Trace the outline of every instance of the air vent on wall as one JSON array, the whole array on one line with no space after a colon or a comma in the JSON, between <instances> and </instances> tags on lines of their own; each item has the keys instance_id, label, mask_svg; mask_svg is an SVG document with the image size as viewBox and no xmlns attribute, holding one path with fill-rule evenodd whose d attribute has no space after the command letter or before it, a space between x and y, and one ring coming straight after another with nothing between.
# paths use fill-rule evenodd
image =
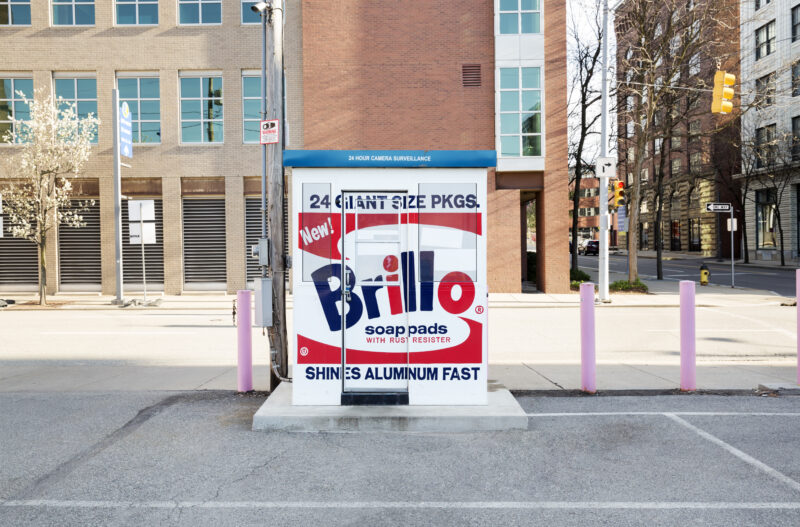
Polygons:
<instances>
[{"instance_id":1,"label":"air vent on wall","mask_svg":"<svg viewBox=\"0 0 800 527\"><path fill-rule=\"evenodd\" d=\"M462 86L465 87L481 86L481 68L480 64L462 64Z\"/></svg>"}]
</instances>

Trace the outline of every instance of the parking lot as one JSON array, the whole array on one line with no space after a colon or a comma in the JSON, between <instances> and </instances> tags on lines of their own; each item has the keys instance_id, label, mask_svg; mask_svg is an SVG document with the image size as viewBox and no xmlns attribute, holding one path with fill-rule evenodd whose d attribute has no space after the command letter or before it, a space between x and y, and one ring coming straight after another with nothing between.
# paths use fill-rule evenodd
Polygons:
<instances>
[{"instance_id":1,"label":"parking lot","mask_svg":"<svg viewBox=\"0 0 800 527\"><path fill-rule=\"evenodd\" d=\"M249 524L406 525L527 525L548 522L563 525L800 524L800 397L683 395L679 396L536 397L522 395L518 398L530 417L527 432L452 434L366 433L313 434L259 433L250 431L251 416L265 396L239 396L226 391L184 392L5 392L0 398L0 525L245 525Z\"/></svg>"}]
</instances>

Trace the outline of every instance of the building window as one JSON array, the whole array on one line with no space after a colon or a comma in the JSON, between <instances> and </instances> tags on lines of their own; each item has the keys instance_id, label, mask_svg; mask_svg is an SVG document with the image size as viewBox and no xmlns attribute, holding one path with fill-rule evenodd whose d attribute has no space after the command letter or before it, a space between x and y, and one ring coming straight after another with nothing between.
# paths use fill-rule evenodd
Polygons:
<instances>
[{"instance_id":1,"label":"building window","mask_svg":"<svg viewBox=\"0 0 800 527\"><path fill-rule=\"evenodd\" d=\"M756 129L756 146L755 150L756 156L756 168L762 168L772 163L774 159L775 149L776 124L767 126Z\"/></svg>"},{"instance_id":2,"label":"building window","mask_svg":"<svg viewBox=\"0 0 800 527\"><path fill-rule=\"evenodd\" d=\"M677 150L681 148L681 137L679 136L672 136L671 139L670 146L671 150Z\"/></svg>"},{"instance_id":3,"label":"building window","mask_svg":"<svg viewBox=\"0 0 800 527\"><path fill-rule=\"evenodd\" d=\"M635 131L634 129L635 125L633 121L628 121L626 124L626 137L629 138L633 138L634 136Z\"/></svg>"},{"instance_id":4,"label":"building window","mask_svg":"<svg viewBox=\"0 0 800 527\"><path fill-rule=\"evenodd\" d=\"M640 174L640 181L644 182L648 181L649 177L649 173L648 168L642 168Z\"/></svg>"},{"instance_id":5,"label":"building window","mask_svg":"<svg viewBox=\"0 0 800 527\"><path fill-rule=\"evenodd\" d=\"M690 155L689 165L690 163L690 170L694 173L701 172L704 163L703 152L695 152Z\"/></svg>"},{"instance_id":6,"label":"building window","mask_svg":"<svg viewBox=\"0 0 800 527\"><path fill-rule=\"evenodd\" d=\"M540 0L499 0L499 10L500 34L507 34L532 33L541 33L540 20L541 15Z\"/></svg>"},{"instance_id":7,"label":"building window","mask_svg":"<svg viewBox=\"0 0 800 527\"><path fill-rule=\"evenodd\" d=\"M756 105L761 108L774 104L775 92L775 72L756 79Z\"/></svg>"},{"instance_id":8,"label":"building window","mask_svg":"<svg viewBox=\"0 0 800 527\"><path fill-rule=\"evenodd\" d=\"M116 25L158 25L158 0L116 0Z\"/></svg>"},{"instance_id":9,"label":"building window","mask_svg":"<svg viewBox=\"0 0 800 527\"><path fill-rule=\"evenodd\" d=\"M771 0L755 0L755 10L757 10L761 8L761 7L770 3L771 3Z\"/></svg>"},{"instance_id":10,"label":"building window","mask_svg":"<svg viewBox=\"0 0 800 527\"><path fill-rule=\"evenodd\" d=\"M261 87L260 76L242 76L242 83L243 113L243 137L244 143L260 143L261 98Z\"/></svg>"},{"instance_id":11,"label":"building window","mask_svg":"<svg viewBox=\"0 0 800 527\"><path fill-rule=\"evenodd\" d=\"M670 175L673 176L677 176L681 174L682 168L682 161L680 158L676 158L671 160L671 170Z\"/></svg>"},{"instance_id":12,"label":"building window","mask_svg":"<svg viewBox=\"0 0 800 527\"><path fill-rule=\"evenodd\" d=\"M776 238L776 210L775 189L756 190L756 240L758 249L773 249L777 247Z\"/></svg>"},{"instance_id":13,"label":"building window","mask_svg":"<svg viewBox=\"0 0 800 527\"><path fill-rule=\"evenodd\" d=\"M513 157L518 156L542 156L541 115L542 110L541 97L541 76L539 67L527 67L525 68L500 68L500 130L501 156Z\"/></svg>"},{"instance_id":14,"label":"building window","mask_svg":"<svg viewBox=\"0 0 800 527\"><path fill-rule=\"evenodd\" d=\"M95 25L95 6L93 0L53 0L53 25Z\"/></svg>"},{"instance_id":15,"label":"building window","mask_svg":"<svg viewBox=\"0 0 800 527\"><path fill-rule=\"evenodd\" d=\"M699 74L701 69L701 65L700 54L696 53L690 57L689 64L689 75L694 76Z\"/></svg>"},{"instance_id":16,"label":"building window","mask_svg":"<svg viewBox=\"0 0 800 527\"><path fill-rule=\"evenodd\" d=\"M181 118L181 143L223 143L223 122L222 77L185 77L180 78Z\"/></svg>"},{"instance_id":17,"label":"building window","mask_svg":"<svg viewBox=\"0 0 800 527\"><path fill-rule=\"evenodd\" d=\"M800 96L800 61L796 61L792 66L792 96Z\"/></svg>"},{"instance_id":18,"label":"building window","mask_svg":"<svg viewBox=\"0 0 800 527\"><path fill-rule=\"evenodd\" d=\"M134 143L161 143L160 114L159 77L122 77L117 80L119 92L119 97L121 101L127 102L132 115L132 138Z\"/></svg>"},{"instance_id":19,"label":"building window","mask_svg":"<svg viewBox=\"0 0 800 527\"><path fill-rule=\"evenodd\" d=\"M757 29L755 33L756 55L756 60L770 55L775 49L775 21L773 20Z\"/></svg>"},{"instance_id":20,"label":"building window","mask_svg":"<svg viewBox=\"0 0 800 527\"><path fill-rule=\"evenodd\" d=\"M27 103L22 100L23 96L30 100L33 99L33 81L29 78L0 78L0 142L10 142L9 134L20 132L12 121L12 118L19 120L26 120L30 118L30 111ZM17 142L21 142L20 138L17 138ZM21 96L18 92L22 92Z\"/></svg>"},{"instance_id":21,"label":"building window","mask_svg":"<svg viewBox=\"0 0 800 527\"><path fill-rule=\"evenodd\" d=\"M241 20L242 24L257 24L261 22L260 18L260 14L258 12L254 12L251 7L258 2L248 0L242 0L241 5Z\"/></svg>"},{"instance_id":22,"label":"building window","mask_svg":"<svg viewBox=\"0 0 800 527\"><path fill-rule=\"evenodd\" d=\"M7 25L31 25L31 13L30 0L0 0L0 26Z\"/></svg>"},{"instance_id":23,"label":"building window","mask_svg":"<svg viewBox=\"0 0 800 527\"><path fill-rule=\"evenodd\" d=\"M221 24L221 0L179 0L179 24L184 25L211 24Z\"/></svg>"},{"instance_id":24,"label":"building window","mask_svg":"<svg viewBox=\"0 0 800 527\"><path fill-rule=\"evenodd\" d=\"M95 78L85 78L65 77L55 79L55 96L61 109L72 106L76 114L79 119L87 118L90 114L97 117L97 91ZM97 131L95 130L91 143L97 143Z\"/></svg>"},{"instance_id":25,"label":"building window","mask_svg":"<svg viewBox=\"0 0 800 527\"><path fill-rule=\"evenodd\" d=\"M792 117L792 161L800 161L800 116Z\"/></svg>"},{"instance_id":26,"label":"building window","mask_svg":"<svg viewBox=\"0 0 800 527\"><path fill-rule=\"evenodd\" d=\"M793 7L791 12L792 30L792 43L800 39L800 5L796 5L798 6Z\"/></svg>"},{"instance_id":27,"label":"building window","mask_svg":"<svg viewBox=\"0 0 800 527\"><path fill-rule=\"evenodd\" d=\"M654 153L659 155L662 149L663 142L663 138L656 138L654 141Z\"/></svg>"}]
</instances>

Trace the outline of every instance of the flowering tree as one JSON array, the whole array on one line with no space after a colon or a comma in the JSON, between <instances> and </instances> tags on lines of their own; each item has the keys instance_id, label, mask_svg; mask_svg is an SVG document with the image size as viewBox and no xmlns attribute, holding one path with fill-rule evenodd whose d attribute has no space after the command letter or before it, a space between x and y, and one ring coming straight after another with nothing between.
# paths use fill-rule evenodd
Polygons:
<instances>
[{"instance_id":1,"label":"flowering tree","mask_svg":"<svg viewBox=\"0 0 800 527\"><path fill-rule=\"evenodd\" d=\"M39 90L33 100L28 100L22 93L18 92L30 109L30 118L26 120L13 119L12 131L2 138L5 142L15 143L19 145L14 154L5 160L3 174L10 183L3 191L4 210L8 213L10 224L7 230L13 237L27 239L37 244L39 260L39 304L46 305L46 272L45 249L48 237L55 227L62 224L72 227L86 226L80 213L86 210L88 203L82 203L77 207L71 206L72 186L70 179L77 176L89 157L99 121L92 114L84 118L79 118L74 107L60 98L57 102L50 96L46 96Z\"/></svg>"}]
</instances>

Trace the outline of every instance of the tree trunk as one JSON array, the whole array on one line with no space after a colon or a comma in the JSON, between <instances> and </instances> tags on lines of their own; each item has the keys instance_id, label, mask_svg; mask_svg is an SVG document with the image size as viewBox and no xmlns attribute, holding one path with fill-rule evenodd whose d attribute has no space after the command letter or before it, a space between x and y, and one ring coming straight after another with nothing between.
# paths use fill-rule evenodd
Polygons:
<instances>
[{"instance_id":1,"label":"tree trunk","mask_svg":"<svg viewBox=\"0 0 800 527\"><path fill-rule=\"evenodd\" d=\"M656 212L655 227L655 236L657 268L657 280L663 280L663 245L662 241L663 237L662 227L663 209L663 182L661 176L659 176L657 187L658 204Z\"/></svg>"},{"instance_id":2,"label":"tree trunk","mask_svg":"<svg viewBox=\"0 0 800 527\"><path fill-rule=\"evenodd\" d=\"M749 253L747 236L747 232L745 218L744 208L742 206L741 213L741 218L739 222L742 231L743 251L743 263L749 263Z\"/></svg>"},{"instance_id":3,"label":"tree trunk","mask_svg":"<svg viewBox=\"0 0 800 527\"><path fill-rule=\"evenodd\" d=\"M43 239L41 244L38 244L39 262L39 305L47 305L46 292L47 277L46 272L45 243Z\"/></svg>"},{"instance_id":4,"label":"tree trunk","mask_svg":"<svg viewBox=\"0 0 800 527\"><path fill-rule=\"evenodd\" d=\"M776 222L778 227L780 242L780 258L782 267L786 265L785 261L784 246L784 235L782 227L780 215L777 211L778 207L776 205Z\"/></svg>"}]
</instances>

